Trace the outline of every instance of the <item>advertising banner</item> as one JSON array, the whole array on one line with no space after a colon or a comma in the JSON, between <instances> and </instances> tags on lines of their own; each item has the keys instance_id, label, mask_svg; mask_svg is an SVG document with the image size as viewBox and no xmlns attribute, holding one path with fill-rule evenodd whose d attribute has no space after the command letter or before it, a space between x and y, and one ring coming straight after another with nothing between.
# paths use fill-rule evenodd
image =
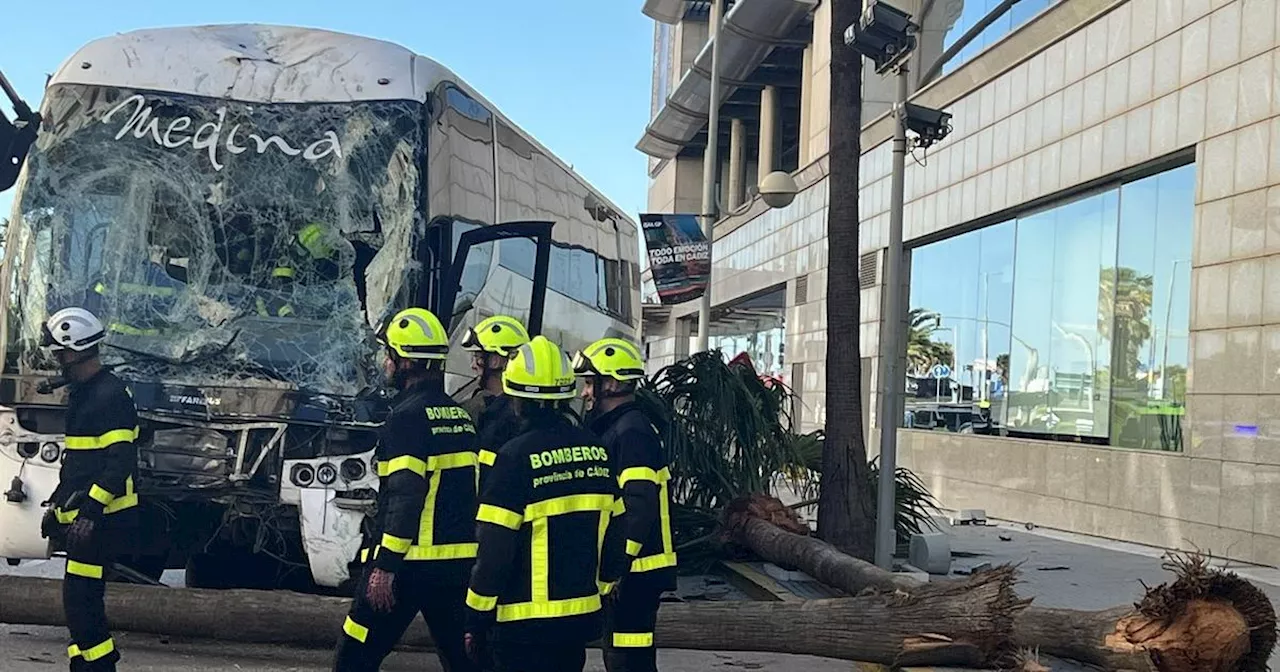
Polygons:
<instances>
[{"instance_id":1,"label":"advertising banner","mask_svg":"<svg viewBox=\"0 0 1280 672\"><path fill-rule=\"evenodd\" d=\"M701 297L707 288L710 272L710 248L695 214L641 214L640 218L654 282L662 305L669 305L687 302Z\"/></svg>"}]
</instances>

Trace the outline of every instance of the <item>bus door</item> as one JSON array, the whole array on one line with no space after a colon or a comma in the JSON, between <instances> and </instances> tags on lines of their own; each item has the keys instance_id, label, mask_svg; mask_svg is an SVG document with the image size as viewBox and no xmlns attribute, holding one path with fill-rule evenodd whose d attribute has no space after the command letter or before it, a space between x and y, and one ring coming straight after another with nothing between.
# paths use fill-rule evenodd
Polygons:
<instances>
[{"instance_id":1,"label":"bus door","mask_svg":"<svg viewBox=\"0 0 1280 672\"><path fill-rule=\"evenodd\" d=\"M541 334L544 319L553 221L518 221L492 225L480 225L454 220L448 235L453 257L434 292L428 289L425 303L445 324L455 345L460 341L460 333L485 318L497 314L509 315L523 321L531 336ZM516 273L500 262L501 254L515 249L526 250L533 255L532 273ZM458 374L469 370L471 354L459 351L451 353L446 370ZM447 387L456 395L470 393L470 384L461 379L469 376L451 379Z\"/></svg>"}]
</instances>

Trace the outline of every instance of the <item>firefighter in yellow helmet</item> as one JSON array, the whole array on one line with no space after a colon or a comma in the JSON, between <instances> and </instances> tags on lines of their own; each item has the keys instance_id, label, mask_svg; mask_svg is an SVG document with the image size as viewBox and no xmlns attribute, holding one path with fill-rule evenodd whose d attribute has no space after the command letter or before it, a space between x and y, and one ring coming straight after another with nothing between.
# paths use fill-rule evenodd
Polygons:
<instances>
[{"instance_id":1,"label":"firefighter in yellow helmet","mask_svg":"<svg viewBox=\"0 0 1280 672\"><path fill-rule=\"evenodd\" d=\"M380 434L376 455L380 480L375 528L376 544L359 584L337 651L334 672L376 671L418 612L423 613L444 668L453 672L475 670L464 649L463 612L468 578L476 553L474 530L477 461L474 446L475 429L468 415L444 391L444 363L448 350L448 333L435 314L420 308L411 308L396 314L380 332L380 340L386 349L385 372L398 391Z\"/></svg>"},{"instance_id":2,"label":"firefighter in yellow helmet","mask_svg":"<svg viewBox=\"0 0 1280 672\"><path fill-rule=\"evenodd\" d=\"M669 472L659 434L636 402L636 385L644 376L644 362L637 345L619 338L607 338L594 342L574 357L574 372L584 379L583 397L588 406L589 428L602 439L612 458L613 469L627 509L620 523L631 565L606 609L604 645L606 669L612 672L655 672L656 656L653 639L661 593L676 588L676 556L673 546L670 515Z\"/></svg>"},{"instance_id":3,"label":"firefighter in yellow helmet","mask_svg":"<svg viewBox=\"0 0 1280 672\"><path fill-rule=\"evenodd\" d=\"M602 594L613 577L601 576L602 545L609 520L622 512L617 484L610 470L610 455L593 434L573 424L566 405L578 394L570 360L560 347L540 335L518 348L503 373L503 386L523 423L521 433L499 450L480 499L477 530L479 550L467 597L467 649L479 660L486 651L496 672L579 672L584 668L586 644L601 635Z\"/></svg>"},{"instance_id":4,"label":"firefighter in yellow helmet","mask_svg":"<svg viewBox=\"0 0 1280 672\"><path fill-rule=\"evenodd\" d=\"M497 450L518 433L519 421L515 414L510 398L502 392L502 373L515 349L531 341L524 324L514 317L499 315L484 319L466 332L461 344L463 348L473 353L472 369L477 374L479 390L463 405L475 420L480 464L479 482L481 488L493 463Z\"/></svg>"}]
</instances>

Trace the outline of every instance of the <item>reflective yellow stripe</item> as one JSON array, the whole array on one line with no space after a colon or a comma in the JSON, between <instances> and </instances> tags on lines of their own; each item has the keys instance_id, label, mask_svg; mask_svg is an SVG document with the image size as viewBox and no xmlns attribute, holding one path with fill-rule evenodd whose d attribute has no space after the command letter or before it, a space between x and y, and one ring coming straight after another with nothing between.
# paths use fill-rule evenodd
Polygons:
<instances>
[{"instance_id":1,"label":"reflective yellow stripe","mask_svg":"<svg viewBox=\"0 0 1280 672\"><path fill-rule=\"evenodd\" d=\"M496 458L496 453L483 449L479 451L478 458L479 463L491 467L495 464Z\"/></svg>"},{"instance_id":2,"label":"reflective yellow stripe","mask_svg":"<svg viewBox=\"0 0 1280 672\"><path fill-rule=\"evenodd\" d=\"M80 652L86 662L93 662L103 658L116 650L113 639L109 638L103 642L88 649L81 649Z\"/></svg>"},{"instance_id":3,"label":"reflective yellow stripe","mask_svg":"<svg viewBox=\"0 0 1280 672\"><path fill-rule=\"evenodd\" d=\"M135 493L116 498L108 505L104 509L104 513L109 514L115 513L138 505L138 495Z\"/></svg>"},{"instance_id":4,"label":"reflective yellow stripe","mask_svg":"<svg viewBox=\"0 0 1280 672\"><path fill-rule=\"evenodd\" d=\"M549 603L550 563L550 547L548 518L541 517L532 521L531 525L530 562L531 586L531 601L536 604Z\"/></svg>"},{"instance_id":5,"label":"reflective yellow stripe","mask_svg":"<svg viewBox=\"0 0 1280 672\"><path fill-rule=\"evenodd\" d=\"M367 563L370 550L371 549L365 548L360 550L360 563Z\"/></svg>"},{"instance_id":6,"label":"reflective yellow stripe","mask_svg":"<svg viewBox=\"0 0 1280 672\"><path fill-rule=\"evenodd\" d=\"M442 475L442 471L437 468L432 470L425 502L419 521L419 532L417 542L418 546L430 547L434 545L434 519L436 504L439 493ZM474 457L474 453L470 453Z\"/></svg>"},{"instance_id":7,"label":"reflective yellow stripe","mask_svg":"<svg viewBox=\"0 0 1280 672\"><path fill-rule=\"evenodd\" d=\"M113 322L107 327L110 331L127 335L144 336L155 336L160 334L159 329L140 328L125 324Z\"/></svg>"},{"instance_id":8,"label":"reflective yellow stripe","mask_svg":"<svg viewBox=\"0 0 1280 672\"><path fill-rule=\"evenodd\" d=\"M647 633L614 633L612 639L612 643L614 647L623 648L645 648L653 646L653 632Z\"/></svg>"},{"instance_id":9,"label":"reflective yellow stripe","mask_svg":"<svg viewBox=\"0 0 1280 672\"><path fill-rule=\"evenodd\" d=\"M610 511L615 505L615 499L612 495L594 494L586 495L572 495L560 497L530 504L525 507L524 521L532 521L536 519L578 512L593 511Z\"/></svg>"},{"instance_id":10,"label":"reflective yellow stripe","mask_svg":"<svg viewBox=\"0 0 1280 672\"><path fill-rule=\"evenodd\" d=\"M677 557L675 553L664 553L633 560L631 567L631 572L638 573L652 571L669 567L673 567L677 565Z\"/></svg>"},{"instance_id":11,"label":"reflective yellow stripe","mask_svg":"<svg viewBox=\"0 0 1280 672\"><path fill-rule=\"evenodd\" d=\"M68 560L66 566L66 574L78 576L93 579L102 579L104 570L103 566L94 564L84 563L72 560Z\"/></svg>"},{"instance_id":12,"label":"reflective yellow stripe","mask_svg":"<svg viewBox=\"0 0 1280 672\"><path fill-rule=\"evenodd\" d=\"M496 596L492 597L482 596L468 588L466 599L466 605L471 608L477 611L485 612L495 610L498 599Z\"/></svg>"},{"instance_id":13,"label":"reflective yellow stripe","mask_svg":"<svg viewBox=\"0 0 1280 672\"><path fill-rule=\"evenodd\" d=\"M56 520L61 524L67 525L72 523L78 516L79 510L76 509L65 511L59 508L54 509Z\"/></svg>"},{"instance_id":14,"label":"reflective yellow stripe","mask_svg":"<svg viewBox=\"0 0 1280 672\"><path fill-rule=\"evenodd\" d=\"M81 657L81 653L79 647L73 644L68 647L68 657L73 659L76 658Z\"/></svg>"},{"instance_id":15,"label":"reflective yellow stripe","mask_svg":"<svg viewBox=\"0 0 1280 672\"><path fill-rule=\"evenodd\" d=\"M416 561L423 560L448 560L476 558L478 550L478 543L460 543L456 544L444 544L428 546L412 546L406 555L406 560Z\"/></svg>"},{"instance_id":16,"label":"reflective yellow stripe","mask_svg":"<svg viewBox=\"0 0 1280 672\"><path fill-rule=\"evenodd\" d=\"M599 594L586 597L561 600L556 600L538 603L530 602L502 605L497 606L497 622L506 622L535 619L564 617L594 613L601 609L601 600Z\"/></svg>"},{"instance_id":17,"label":"reflective yellow stripe","mask_svg":"<svg viewBox=\"0 0 1280 672\"><path fill-rule=\"evenodd\" d=\"M609 582L609 583L597 581L597 584L601 595L606 596L612 593L612 591L617 587L617 582Z\"/></svg>"},{"instance_id":18,"label":"reflective yellow stripe","mask_svg":"<svg viewBox=\"0 0 1280 672\"><path fill-rule=\"evenodd\" d=\"M618 478L619 486L624 486L631 481L640 481L651 482L656 485L660 485L658 472L651 468L647 467L630 467L622 471Z\"/></svg>"},{"instance_id":19,"label":"reflective yellow stripe","mask_svg":"<svg viewBox=\"0 0 1280 672\"><path fill-rule=\"evenodd\" d=\"M105 506L110 505L116 496L98 485L94 484L89 491L89 497Z\"/></svg>"},{"instance_id":20,"label":"reflective yellow stripe","mask_svg":"<svg viewBox=\"0 0 1280 672\"><path fill-rule=\"evenodd\" d=\"M523 518L521 515L503 508L488 504L481 504L478 509L477 516L477 522L485 522L501 526L513 530L517 530L522 526Z\"/></svg>"},{"instance_id":21,"label":"reflective yellow stripe","mask_svg":"<svg viewBox=\"0 0 1280 672\"><path fill-rule=\"evenodd\" d=\"M412 456L399 456L386 461L379 461L377 466L378 476L385 477L402 470L408 470L420 476L425 476L428 469L427 462L419 458Z\"/></svg>"},{"instance_id":22,"label":"reflective yellow stripe","mask_svg":"<svg viewBox=\"0 0 1280 672\"><path fill-rule=\"evenodd\" d=\"M295 272L293 268L281 266L273 269L272 276L278 278L294 278Z\"/></svg>"},{"instance_id":23,"label":"reflective yellow stripe","mask_svg":"<svg viewBox=\"0 0 1280 672\"><path fill-rule=\"evenodd\" d=\"M412 539L403 538L384 533L381 539L381 546L388 548L389 551L399 554L404 554L408 552L412 544Z\"/></svg>"},{"instance_id":24,"label":"reflective yellow stripe","mask_svg":"<svg viewBox=\"0 0 1280 672\"><path fill-rule=\"evenodd\" d=\"M139 294L153 296L172 296L176 294L176 290L172 287L131 283L126 282L120 284L119 287L122 293L133 294Z\"/></svg>"},{"instance_id":25,"label":"reflective yellow stripe","mask_svg":"<svg viewBox=\"0 0 1280 672\"><path fill-rule=\"evenodd\" d=\"M635 557L642 551L642 543L632 540L627 540L626 545L626 552L628 556Z\"/></svg>"},{"instance_id":26,"label":"reflective yellow stripe","mask_svg":"<svg viewBox=\"0 0 1280 672\"><path fill-rule=\"evenodd\" d=\"M369 632L368 628L356 622L349 616L345 620L343 627L344 633L357 641L361 643L365 643L367 639Z\"/></svg>"},{"instance_id":27,"label":"reflective yellow stripe","mask_svg":"<svg viewBox=\"0 0 1280 672\"><path fill-rule=\"evenodd\" d=\"M671 521L669 488L665 478L660 487L659 495L660 509L659 523L662 537L663 553L671 556L672 565L675 561ZM663 472L668 471L664 468Z\"/></svg>"},{"instance_id":28,"label":"reflective yellow stripe","mask_svg":"<svg viewBox=\"0 0 1280 672\"><path fill-rule=\"evenodd\" d=\"M617 498L612 507L612 516L617 517L623 515L626 511L624 498Z\"/></svg>"},{"instance_id":29,"label":"reflective yellow stripe","mask_svg":"<svg viewBox=\"0 0 1280 672\"><path fill-rule=\"evenodd\" d=\"M467 451L432 456L428 459L427 468L432 471L439 470L470 467L473 468L478 464L478 457L475 452Z\"/></svg>"},{"instance_id":30,"label":"reflective yellow stripe","mask_svg":"<svg viewBox=\"0 0 1280 672\"><path fill-rule=\"evenodd\" d=\"M68 450L93 450L107 448L115 444L136 441L139 434L139 428L129 429L116 429L95 437L73 436L66 436L65 445Z\"/></svg>"}]
</instances>

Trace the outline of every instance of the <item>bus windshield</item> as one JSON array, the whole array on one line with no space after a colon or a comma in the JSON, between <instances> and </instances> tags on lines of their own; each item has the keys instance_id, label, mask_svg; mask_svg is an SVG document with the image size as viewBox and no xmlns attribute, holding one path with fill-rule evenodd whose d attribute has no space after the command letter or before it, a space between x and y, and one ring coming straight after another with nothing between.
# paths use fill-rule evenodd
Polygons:
<instances>
[{"instance_id":1,"label":"bus windshield","mask_svg":"<svg viewBox=\"0 0 1280 672\"><path fill-rule=\"evenodd\" d=\"M29 158L8 237L9 341L17 347L23 370L48 369L53 364L35 347L41 324L53 310L76 304L91 309L109 326L107 357L176 383L227 384L251 378L347 397L370 383L377 364L371 325L416 292L413 231L420 201L423 105L410 101L265 105L90 86L60 85L47 91L44 114L47 124Z\"/></svg>"}]
</instances>

